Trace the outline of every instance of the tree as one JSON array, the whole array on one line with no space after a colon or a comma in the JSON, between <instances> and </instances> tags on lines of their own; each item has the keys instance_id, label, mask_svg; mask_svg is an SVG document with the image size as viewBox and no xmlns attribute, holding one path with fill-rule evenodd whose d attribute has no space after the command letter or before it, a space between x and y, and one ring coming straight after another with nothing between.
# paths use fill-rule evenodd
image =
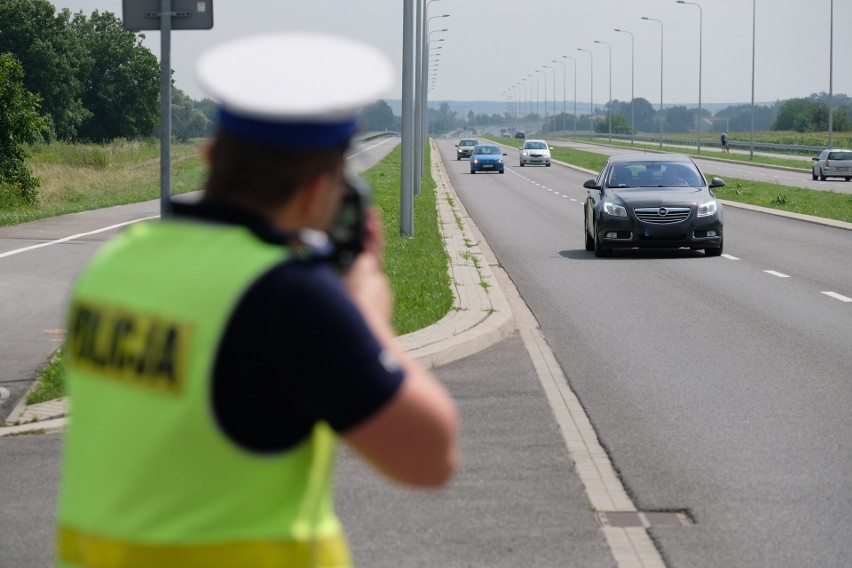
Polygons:
<instances>
[{"instance_id":1,"label":"tree","mask_svg":"<svg viewBox=\"0 0 852 568\"><path fill-rule=\"evenodd\" d=\"M694 130L694 115L686 106L675 106L665 110L664 125L665 132L690 132Z\"/></svg>"},{"instance_id":2,"label":"tree","mask_svg":"<svg viewBox=\"0 0 852 568\"><path fill-rule=\"evenodd\" d=\"M454 129L457 125L458 119L457 113L451 110L448 102L442 102L437 110L430 108L427 109L429 132L437 134L442 134Z\"/></svg>"},{"instance_id":3,"label":"tree","mask_svg":"<svg viewBox=\"0 0 852 568\"><path fill-rule=\"evenodd\" d=\"M31 170L25 165L25 157L20 144L35 142L40 136L40 131L45 125L45 121L38 113L40 98L26 89L24 85L24 69L11 53L0 54L0 133L4 133L0 138L0 206L11 207L21 204L33 205L37 200L39 179L32 176Z\"/></svg>"},{"instance_id":4,"label":"tree","mask_svg":"<svg viewBox=\"0 0 852 568\"><path fill-rule=\"evenodd\" d=\"M777 115L770 128L774 130L782 130L804 132L817 131L827 129L828 107L812 97L810 98L798 98L790 99L781 104Z\"/></svg>"},{"instance_id":5,"label":"tree","mask_svg":"<svg viewBox=\"0 0 852 568\"><path fill-rule=\"evenodd\" d=\"M0 53L12 52L25 70L24 87L42 99L42 111L46 116L51 135L71 141L76 137L78 127L89 115L81 101L82 85L79 78L89 63L89 58L79 39L69 26L69 11L65 9L56 16L54 6L46 0L2 0L0 5Z\"/></svg>"},{"instance_id":6,"label":"tree","mask_svg":"<svg viewBox=\"0 0 852 568\"><path fill-rule=\"evenodd\" d=\"M717 120L717 130L722 129L732 132L747 132L751 130L751 105L748 104L730 106L716 113L715 117ZM754 111L754 127L756 131L768 130L772 121L775 116L775 109L772 107L756 105ZM724 120L724 127L718 124L720 120Z\"/></svg>"},{"instance_id":7,"label":"tree","mask_svg":"<svg viewBox=\"0 0 852 568\"><path fill-rule=\"evenodd\" d=\"M374 131L397 130L397 118L395 117L391 108L386 101L380 100L370 105L366 106L361 114L361 119L363 127L366 131Z\"/></svg>"},{"instance_id":8,"label":"tree","mask_svg":"<svg viewBox=\"0 0 852 568\"><path fill-rule=\"evenodd\" d=\"M652 132L659 131L658 113L647 99L641 97L634 99L634 113L635 129L640 132Z\"/></svg>"},{"instance_id":9,"label":"tree","mask_svg":"<svg viewBox=\"0 0 852 568\"><path fill-rule=\"evenodd\" d=\"M199 110L192 99L179 89L173 88L171 92L172 96L172 133L179 142L187 142L193 138L206 136L209 131L209 120L201 110Z\"/></svg>"},{"instance_id":10,"label":"tree","mask_svg":"<svg viewBox=\"0 0 852 568\"><path fill-rule=\"evenodd\" d=\"M140 43L144 36L125 30L120 20L112 13L94 11L89 19L82 12L75 14L71 24L89 55L91 63L83 80L84 88L81 100L92 115L80 126L80 137L97 142L118 138L136 138L150 135L159 119L159 65L155 56Z\"/></svg>"}]
</instances>

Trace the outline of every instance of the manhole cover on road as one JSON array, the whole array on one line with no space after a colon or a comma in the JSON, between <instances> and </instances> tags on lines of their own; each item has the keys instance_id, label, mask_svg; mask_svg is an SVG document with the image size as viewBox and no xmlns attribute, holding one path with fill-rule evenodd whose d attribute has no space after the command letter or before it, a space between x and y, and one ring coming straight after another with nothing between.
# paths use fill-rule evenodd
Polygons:
<instances>
[{"instance_id":1,"label":"manhole cover on road","mask_svg":"<svg viewBox=\"0 0 852 568\"><path fill-rule=\"evenodd\" d=\"M687 513L682 511L668 512L642 512L613 511L609 512L596 512L596 518L601 527L616 527L620 528L635 527L641 527L648 528L656 526L692 526L694 523Z\"/></svg>"}]
</instances>

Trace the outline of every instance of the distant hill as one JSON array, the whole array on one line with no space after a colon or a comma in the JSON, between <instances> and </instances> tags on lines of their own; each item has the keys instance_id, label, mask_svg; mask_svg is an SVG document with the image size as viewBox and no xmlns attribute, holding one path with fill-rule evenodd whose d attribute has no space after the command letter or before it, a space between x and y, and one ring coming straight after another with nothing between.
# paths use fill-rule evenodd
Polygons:
<instances>
[{"instance_id":1,"label":"distant hill","mask_svg":"<svg viewBox=\"0 0 852 568\"><path fill-rule=\"evenodd\" d=\"M442 103L446 102L449 106L450 110L456 112L459 117L466 117L471 110L476 115L480 115L484 114L490 116L494 114L502 115L509 110L508 103L504 101L438 101L428 100L428 107L434 109L439 109ZM401 116L402 112L402 101L386 99L386 101L396 116Z\"/></svg>"},{"instance_id":2,"label":"distant hill","mask_svg":"<svg viewBox=\"0 0 852 568\"><path fill-rule=\"evenodd\" d=\"M446 102L449 106L450 110L456 112L459 117L466 117L471 110L476 115L484 114L490 116L494 114L503 115L509 108L507 101L453 101L429 100L428 104L430 109L438 109L442 103ZM712 103L703 103L702 107L714 114L730 106L736 106L746 104L750 105L750 102ZM402 116L402 101L385 99L395 116ZM589 108L588 101L577 101L577 110L579 115L588 114ZM674 106L685 106L689 108L697 108L697 103L680 103L676 104L664 104L665 109ZM773 106L776 101L769 102L754 102L758 106ZM573 111L573 101L566 101L569 114ZM558 99L556 103L557 113L561 113L562 101ZM553 101L548 100L548 115L551 112ZM600 109L605 102L599 100L595 105ZM653 101L650 101L654 108L658 108L658 104ZM544 113L543 106L540 106L540 114Z\"/></svg>"}]
</instances>

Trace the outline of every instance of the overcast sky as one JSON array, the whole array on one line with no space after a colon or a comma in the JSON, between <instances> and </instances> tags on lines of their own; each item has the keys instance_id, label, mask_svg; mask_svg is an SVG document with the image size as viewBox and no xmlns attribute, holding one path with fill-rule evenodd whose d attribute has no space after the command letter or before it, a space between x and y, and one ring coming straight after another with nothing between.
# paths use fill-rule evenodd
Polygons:
<instances>
[{"instance_id":1,"label":"overcast sky","mask_svg":"<svg viewBox=\"0 0 852 568\"><path fill-rule=\"evenodd\" d=\"M663 103L696 105L699 91L699 60L703 69L702 92L703 103L750 102L752 83L752 2L745 0L696 0L700 7L662 0L430 0L427 16L440 16L429 21L435 54L434 88L429 95L430 104L443 100L505 100L512 95L526 100L547 99L549 108L555 96L558 111L566 89L568 101L573 100L575 60L577 100L588 102L592 74L595 103L601 106L610 98L629 101L632 83L636 97L645 97L656 107L660 101L661 25L640 19L644 16L663 21ZM228 39L261 32L288 30L313 30L340 34L364 40L387 53L399 70L398 86L387 98L401 98L403 0L313 0L296 2L281 0L213 0L214 26L210 31L172 31L172 61L176 86L196 100L206 96L194 79L194 64L204 48ZM830 65L831 0L756 0L755 101L762 102L807 96L814 92L829 91ZM852 94L852 33L852 1L834 0L834 93ZM97 9L122 15L122 0L53 0L54 6L88 14ZM146 32L145 45L160 57L160 32ZM631 84L631 36L613 29L632 31L634 40L635 78ZM703 55L699 59L699 31L703 30ZM158 7L159 0L145 0ZM612 80L610 87L610 48Z\"/></svg>"}]
</instances>

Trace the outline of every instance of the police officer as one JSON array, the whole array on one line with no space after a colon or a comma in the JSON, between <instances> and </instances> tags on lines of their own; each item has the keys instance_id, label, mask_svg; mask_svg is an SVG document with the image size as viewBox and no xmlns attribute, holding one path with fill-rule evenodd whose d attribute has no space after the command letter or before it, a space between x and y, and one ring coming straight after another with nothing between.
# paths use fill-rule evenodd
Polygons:
<instances>
[{"instance_id":1,"label":"police officer","mask_svg":"<svg viewBox=\"0 0 852 568\"><path fill-rule=\"evenodd\" d=\"M110 568L255 568L348 567L352 563L332 498L333 455L340 439L388 477L415 486L440 486L450 478L457 460L455 408L443 386L402 349L390 326L392 297L380 264L379 224L374 213L367 215L363 251L342 272L324 234L335 222L348 187L344 174L344 153L355 130L358 108L380 97L392 85L393 71L385 57L362 43L320 34L289 33L239 39L211 50L198 61L199 80L220 103L219 128L209 151L210 174L202 199L196 204L173 203L173 215L162 221L137 224L103 247L79 276L70 303L67 346L67 377L72 414L66 440L58 513L57 566Z\"/></svg>"}]
</instances>

